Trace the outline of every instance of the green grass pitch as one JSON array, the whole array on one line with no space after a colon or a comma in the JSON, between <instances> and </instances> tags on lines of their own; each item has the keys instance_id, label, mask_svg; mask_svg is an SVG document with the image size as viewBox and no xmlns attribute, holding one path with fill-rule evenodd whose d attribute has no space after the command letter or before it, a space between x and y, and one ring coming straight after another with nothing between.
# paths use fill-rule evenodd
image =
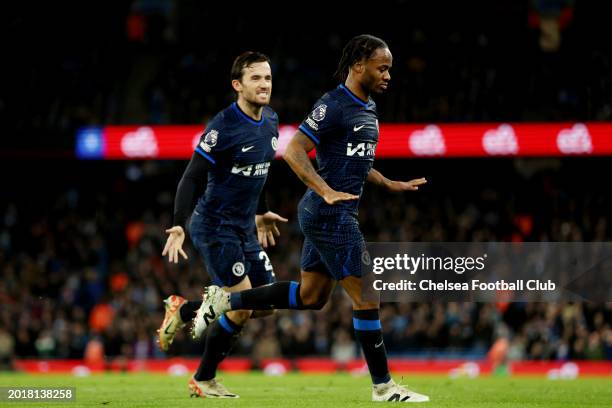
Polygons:
<instances>
[{"instance_id":1,"label":"green grass pitch","mask_svg":"<svg viewBox=\"0 0 612 408\"><path fill-rule=\"evenodd\" d=\"M95 407L264 407L268 408L283 407L297 408L304 407L373 407L382 404L370 402L370 386L368 377L354 377L348 374L322 375L291 374L278 377L265 376L259 373L241 374L227 374L219 376L227 387L241 396L239 400L221 400L190 398L187 389L188 376L173 376L154 374L102 374L83 377L52 375L32 375L8 373L0 373L0 386L33 387L69 386L76 387L76 401L65 403L14 403L0 402L0 406L12 407L23 406L46 406L58 408ZM557 407L612 407L612 380L608 378L595 378L553 381L542 378L499 378L483 377L475 379L449 379L443 376L405 376L402 382L417 391L429 395L432 401L418 405L428 407L502 407L506 408ZM394 379L401 380L397 374Z\"/></svg>"}]
</instances>

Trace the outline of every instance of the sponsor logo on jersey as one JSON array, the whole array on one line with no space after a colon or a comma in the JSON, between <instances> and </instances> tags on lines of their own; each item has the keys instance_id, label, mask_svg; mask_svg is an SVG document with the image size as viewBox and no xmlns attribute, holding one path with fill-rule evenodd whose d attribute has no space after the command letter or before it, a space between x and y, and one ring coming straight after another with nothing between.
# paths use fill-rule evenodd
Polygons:
<instances>
[{"instance_id":1,"label":"sponsor logo on jersey","mask_svg":"<svg viewBox=\"0 0 612 408\"><path fill-rule=\"evenodd\" d=\"M349 156L358 156L362 157L365 156L372 157L375 155L376 143L369 143L365 142L354 144L351 142L347 144L347 148L346 155Z\"/></svg>"},{"instance_id":2,"label":"sponsor logo on jersey","mask_svg":"<svg viewBox=\"0 0 612 408\"><path fill-rule=\"evenodd\" d=\"M235 164L230 171L234 174L251 177L255 177L267 175L270 166L270 162L264 162L262 163L253 164L247 165L243 165Z\"/></svg>"},{"instance_id":3,"label":"sponsor logo on jersey","mask_svg":"<svg viewBox=\"0 0 612 408\"><path fill-rule=\"evenodd\" d=\"M278 148L278 139L277 137L273 137L271 140L271 144L274 151L275 149L275 152Z\"/></svg>"},{"instance_id":4,"label":"sponsor logo on jersey","mask_svg":"<svg viewBox=\"0 0 612 408\"><path fill-rule=\"evenodd\" d=\"M242 152L247 152L255 147L252 145L250 146L243 146L241 149Z\"/></svg>"},{"instance_id":5,"label":"sponsor logo on jersey","mask_svg":"<svg viewBox=\"0 0 612 408\"><path fill-rule=\"evenodd\" d=\"M232 269L232 273L236 276L240 277L241 276L245 273L245 268L243 263L241 262L237 262L233 264Z\"/></svg>"},{"instance_id":6,"label":"sponsor logo on jersey","mask_svg":"<svg viewBox=\"0 0 612 408\"><path fill-rule=\"evenodd\" d=\"M217 144L218 136L218 131L213 129L214 130L210 130L204 137L204 140L200 142L200 146L204 151L209 152L211 151L213 147Z\"/></svg>"}]
</instances>

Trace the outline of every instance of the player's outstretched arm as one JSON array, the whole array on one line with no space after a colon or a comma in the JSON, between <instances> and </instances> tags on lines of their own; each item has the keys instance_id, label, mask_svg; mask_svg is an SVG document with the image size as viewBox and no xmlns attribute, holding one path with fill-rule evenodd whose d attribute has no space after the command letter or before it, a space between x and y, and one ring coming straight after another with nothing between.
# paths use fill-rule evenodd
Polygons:
<instances>
[{"instance_id":1,"label":"player's outstretched arm","mask_svg":"<svg viewBox=\"0 0 612 408\"><path fill-rule=\"evenodd\" d=\"M258 242L262 245L263 249L268 247L268 245L275 246L275 237L280 237L280 232L275 222L287 222L287 219L271 211L270 211L267 200L268 182L264 185L259 197L255 220L256 225Z\"/></svg>"},{"instance_id":2,"label":"player's outstretched arm","mask_svg":"<svg viewBox=\"0 0 612 408\"><path fill-rule=\"evenodd\" d=\"M308 187L321 196L328 204L332 205L340 201L353 200L360 198L356 195L335 191L321 178L314 168L307 154L316 147L314 142L302 132L298 130L290 142L283 156L284 159L296 174L304 183Z\"/></svg>"},{"instance_id":3,"label":"player's outstretched arm","mask_svg":"<svg viewBox=\"0 0 612 408\"><path fill-rule=\"evenodd\" d=\"M384 187L388 190L392 192L417 191L419 186L427 183L427 179L423 178L414 179L409 181L394 181L389 179L384 176L378 171L372 168L368 174L367 181L380 186Z\"/></svg>"},{"instance_id":4,"label":"player's outstretched arm","mask_svg":"<svg viewBox=\"0 0 612 408\"><path fill-rule=\"evenodd\" d=\"M166 243L162 252L162 257L168 255L169 262L178 264L179 254L185 259L187 259L187 255L182 248L185 237L184 226L192 211L198 192L200 186L205 184L207 173L210 167L210 162L197 153L194 153L178 185L175 199L174 214L174 226L165 231L168 235Z\"/></svg>"},{"instance_id":5,"label":"player's outstretched arm","mask_svg":"<svg viewBox=\"0 0 612 408\"><path fill-rule=\"evenodd\" d=\"M289 220L271 211L268 211L263 214L256 214L256 223L258 240L263 247L267 249L268 245L275 246L275 237L280 237L280 232L275 222L286 222Z\"/></svg>"},{"instance_id":6,"label":"player's outstretched arm","mask_svg":"<svg viewBox=\"0 0 612 408\"><path fill-rule=\"evenodd\" d=\"M185 259L189 259L182 247L185 237L184 229L180 226L173 226L173 227L165 231L168 235L166 243L162 253L162 257L168 255L170 263L178 263L178 253Z\"/></svg>"}]
</instances>

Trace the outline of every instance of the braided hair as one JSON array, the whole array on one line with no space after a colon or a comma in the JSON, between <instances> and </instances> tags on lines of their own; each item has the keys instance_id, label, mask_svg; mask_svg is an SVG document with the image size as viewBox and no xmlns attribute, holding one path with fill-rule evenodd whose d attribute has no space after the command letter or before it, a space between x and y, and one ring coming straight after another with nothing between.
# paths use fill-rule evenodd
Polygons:
<instances>
[{"instance_id":1,"label":"braided hair","mask_svg":"<svg viewBox=\"0 0 612 408\"><path fill-rule=\"evenodd\" d=\"M378 48L388 48L387 44L380 38L366 34L362 34L351 39L344 48L342 54L335 76L338 79L342 82L346 81L348 76L350 67L363 59L367 59L371 57Z\"/></svg>"}]
</instances>

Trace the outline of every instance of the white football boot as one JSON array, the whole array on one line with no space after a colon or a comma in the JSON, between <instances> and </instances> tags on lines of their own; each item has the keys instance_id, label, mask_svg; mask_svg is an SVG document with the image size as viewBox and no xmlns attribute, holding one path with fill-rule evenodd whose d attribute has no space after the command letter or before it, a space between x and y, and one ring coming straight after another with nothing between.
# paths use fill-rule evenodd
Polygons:
<instances>
[{"instance_id":1,"label":"white football boot","mask_svg":"<svg viewBox=\"0 0 612 408\"><path fill-rule=\"evenodd\" d=\"M205 288L202 297L202 303L193 321L191 335L194 340L200 339L207 328L211 324L227 311L231 310L230 301L230 294L214 284Z\"/></svg>"},{"instance_id":2,"label":"white football boot","mask_svg":"<svg viewBox=\"0 0 612 408\"><path fill-rule=\"evenodd\" d=\"M214 379L206 381L196 381L192 376L188 384L190 395L192 397L215 398L239 398L239 395L230 392L219 382Z\"/></svg>"},{"instance_id":3,"label":"white football boot","mask_svg":"<svg viewBox=\"0 0 612 408\"><path fill-rule=\"evenodd\" d=\"M392 379L388 382L383 384L377 384L373 385L372 394L372 401L379 402L429 402L429 397L410 390L399 384L396 384Z\"/></svg>"}]
</instances>

